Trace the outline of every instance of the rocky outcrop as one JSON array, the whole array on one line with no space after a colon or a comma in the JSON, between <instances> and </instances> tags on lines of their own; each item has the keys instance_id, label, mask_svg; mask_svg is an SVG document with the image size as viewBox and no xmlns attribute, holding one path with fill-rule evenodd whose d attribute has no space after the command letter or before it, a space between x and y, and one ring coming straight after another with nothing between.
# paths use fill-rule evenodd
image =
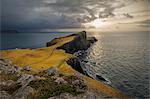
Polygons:
<instances>
[{"instance_id":1,"label":"rocky outcrop","mask_svg":"<svg viewBox=\"0 0 150 99\"><path fill-rule=\"evenodd\" d=\"M71 58L67 61L67 65L68 63L71 67L72 65L72 68L79 72L83 74L85 74L84 70L82 69L80 60L76 57L72 58Z\"/></svg>"},{"instance_id":2,"label":"rocky outcrop","mask_svg":"<svg viewBox=\"0 0 150 99\"><path fill-rule=\"evenodd\" d=\"M80 93L85 93L87 89L87 85L85 83L83 79L76 76L72 76L70 75L66 76L62 74L61 75L57 69L58 68L52 67L48 69L33 75L31 74L27 74L27 72L30 73L30 71L22 69L24 68L24 67L21 69L17 69L15 65L13 65L11 61L3 59L0 59L0 98L5 99L38 99L42 96L43 97L47 97L44 99L54 96L58 97L57 96L66 92L68 92L70 95ZM68 96L66 96L61 99L65 99L65 97L67 97L67 99L70 97ZM46 94L47 96L44 95ZM74 97L76 97L75 95ZM31 69L32 71L32 68Z\"/></svg>"},{"instance_id":3,"label":"rocky outcrop","mask_svg":"<svg viewBox=\"0 0 150 99\"><path fill-rule=\"evenodd\" d=\"M68 35L71 36L75 36L75 38L71 41L67 43L66 43L63 45L59 47L56 48L58 49L62 49L66 51L67 53L71 53L71 54L76 52L80 50L85 50L89 48L91 44L97 41L98 40L94 37L87 37L87 35L85 31L81 31L83 32L80 32L76 34ZM53 45L57 43L55 38L53 41L52 39L52 41L47 43L47 46L49 46Z\"/></svg>"},{"instance_id":4,"label":"rocky outcrop","mask_svg":"<svg viewBox=\"0 0 150 99\"><path fill-rule=\"evenodd\" d=\"M61 46L57 47L57 49L62 49L66 51L67 53L71 53L72 54L79 51L83 50L87 50L90 46L91 44L97 41L98 40L94 37L87 37L87 35L85 31L80 32L75 34L72 34L65 37L74 36L75 36L73 40L69 42L64 44ZM85 73L84 71L82 67L81 68L81 63L79 59L76 57L72 58L70 58L67 62L68 64L72 66L72 68L73 68L79 72L85 75L87 75L86 71ZM51 46L56 44L57 43L57 39L58 39L60 38L56 38L54 39L46 44L48 45L46 46ZM62 36L61 38L63 38Z\"/></svg>"},{"instance_id":5,"label":"rocky outcrop","mask_svg":"<svg viewBox=\"0 0 150 99\"><path fill-rule=\"evenodd\" d=\"M97 41L95 37L89 38L88 39L87 35L85 31L81 31L83 32L80 32L76 34L75 33L75 38L71 41L57 48L58 49L63 49L68 53L72 53L76 52L80 50L86 50L90 47L91 43L95 43L93 42Z\"/></svg>"}]
</instances>

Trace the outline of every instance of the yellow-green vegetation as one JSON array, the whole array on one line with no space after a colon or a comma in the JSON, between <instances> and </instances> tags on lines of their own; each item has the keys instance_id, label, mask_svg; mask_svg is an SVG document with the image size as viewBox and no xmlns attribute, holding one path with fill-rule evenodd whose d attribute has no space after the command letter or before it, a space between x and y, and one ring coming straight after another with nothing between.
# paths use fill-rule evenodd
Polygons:
<instances>
[{"instance_id":1,"label":"yellow-green vegetation","mask_svg":"<svg viewBox=\"0 0 150 99\"><path fill-rule=\"evenodd\" d=\"M65 62L71 57L75 57L72 55L67 53L66 54L64 50L60 50L56 49L58 47L74 39L75 36L65 36L67 37L63 37L56 39L55 40L55 44L49 47L33 49L21 49L9 50L1 51L0 54L1 58L5 59L9 59L13 62L12 63L18 66L29 66L36 71L37 71L35 74L38 72L48 69L50 67L57 67L60 74L66 74L73 75L78 71L76 71L70 66ZM39 93L41 97L46 97L53 96L65 91L73 94L76 94L76 92L70 85L66 84L57 85L50 79L42 79L44 80L32 81L30 84L30 86L34 87ZM85 76L83 79L87 82L87 86L90 88L92 88L98 90L111 96L117 97L120 98L128 98L116 89L113 88L101 82L99 82L95 80ZM41 84L42 83L44 84ZM39 91L40 90L42 91Z\"/></svg>"},{"instance_id":2,"label":"yellow-green vegetation","mask_svg":"<svg viewBox=\"0 0 150 99\"><path fill-rule=\"evenodd\" d=\"M73 95L77 95L83 93L81 92L76 90L76 88L69 83L63 84L62 83L60 84L55 83L54 80L50 79L52 78L46 78L48 79L43 79L31 81L29 84L29 86L30 86L36 90L37 91L36 96L41 99L47 99L47 98L60 95L61 93L65 93L65 92L69 93Z\"/></svg>"},{"instance_id":3,"label":"yellow-green vegetation","mask_svg":"<svg viewBox=\"0 0 150 99\"><path fill-rule=\"evenodd\" d=\"M47 69L47 68L56 66L59 67L62 65L62 67L61 68L68 66L65 60L67 60L73 55L65 53L65 51L63 50L58 50L56 49L57 47L70 41L73 40L74 36L69 36L65 38L64 37L56 39L55 40L57 43L54 45L49 47L34 49L19 49L11 50L1 51L0 54L1 58L6 59L10 59L13 63L14 64L20 66L29 66L34 69L39 71ZM66 70L65 68L63 69Z\"/></svg>"}]
</instances>

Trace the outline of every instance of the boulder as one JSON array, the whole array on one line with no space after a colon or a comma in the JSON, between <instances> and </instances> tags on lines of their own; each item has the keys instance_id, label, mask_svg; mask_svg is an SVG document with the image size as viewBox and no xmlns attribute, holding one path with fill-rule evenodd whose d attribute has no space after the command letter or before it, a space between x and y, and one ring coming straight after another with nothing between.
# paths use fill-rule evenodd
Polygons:
<instances>
[{"instance_id":1,"label":"boulder","mask_svg":"<svg viewBox=\"0 0 150 99\"><path fill-rule=\"evenodd\" d=\"M24 88L20 88L18 91L14 93L14 98L17 99L36 99L35 96L35 91L32 87L28 86Z\"/></svg>"},{"instance_id":2,"label":"boulder","mask_svg":"<svg viewBox=\"0 0 150 99\"><path fill-rule=\"evenodd\" d=\"M53 75L57 75L58 73L58 69L55 67L51 67L46 70L49 76L50 74L50 76Z\"/></svg>"}]
</instances>

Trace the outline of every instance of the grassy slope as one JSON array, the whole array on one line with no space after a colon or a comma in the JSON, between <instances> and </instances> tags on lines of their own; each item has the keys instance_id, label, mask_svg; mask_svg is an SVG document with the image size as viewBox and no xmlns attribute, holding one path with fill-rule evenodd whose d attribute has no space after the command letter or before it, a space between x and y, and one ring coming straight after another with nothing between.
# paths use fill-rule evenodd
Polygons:
<instances>
[{"instance_id":1,"label":"grassy slope","mask_svg":"<svg viewBox=\"0 0 150 99\"><path fill-rule=\"evenodd\" d=\"M47 69L50 67L55 66L59 67L59 71L62 73L66 73L73 74L77 72L69 66L66 62L70 57L73 57L73 55L67 53L66 54L64 50L57 50L56 47L61 46L61 45L66 43L74 39L74 36L66 36L68 37L64 37L56 39L56 43L57 42L55 45L49 47L34 49L21 49L9 50L1 51L0 54L1 58L5 59L9 59L12 60L13 64L20 66L29 66L37 71L39 71ZM89 87L96 89L109 95L120 98L127 98L126 96L121 93L116 89L113 88L109 86L104 84L105 83L99 82L97 81L85 76L84 79L87 83Z\"/></svg>"}]
</instances>

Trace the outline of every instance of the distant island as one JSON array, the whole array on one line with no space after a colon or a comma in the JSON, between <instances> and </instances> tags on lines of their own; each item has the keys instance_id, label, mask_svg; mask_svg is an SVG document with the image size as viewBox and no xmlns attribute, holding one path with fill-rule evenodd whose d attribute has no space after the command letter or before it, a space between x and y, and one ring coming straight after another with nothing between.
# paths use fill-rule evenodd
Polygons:
<instances>
[{"instance_id":1,"label":"distant island","mask_svg":"<svg viewBox=\"0 0 150 99\"><path fill-rule=\"evenodd\" d=\"M13 30L9 29L11 30L1 30L1 33L19 33L19 31L17 30Z\"/></svg>"}]
</instances>

